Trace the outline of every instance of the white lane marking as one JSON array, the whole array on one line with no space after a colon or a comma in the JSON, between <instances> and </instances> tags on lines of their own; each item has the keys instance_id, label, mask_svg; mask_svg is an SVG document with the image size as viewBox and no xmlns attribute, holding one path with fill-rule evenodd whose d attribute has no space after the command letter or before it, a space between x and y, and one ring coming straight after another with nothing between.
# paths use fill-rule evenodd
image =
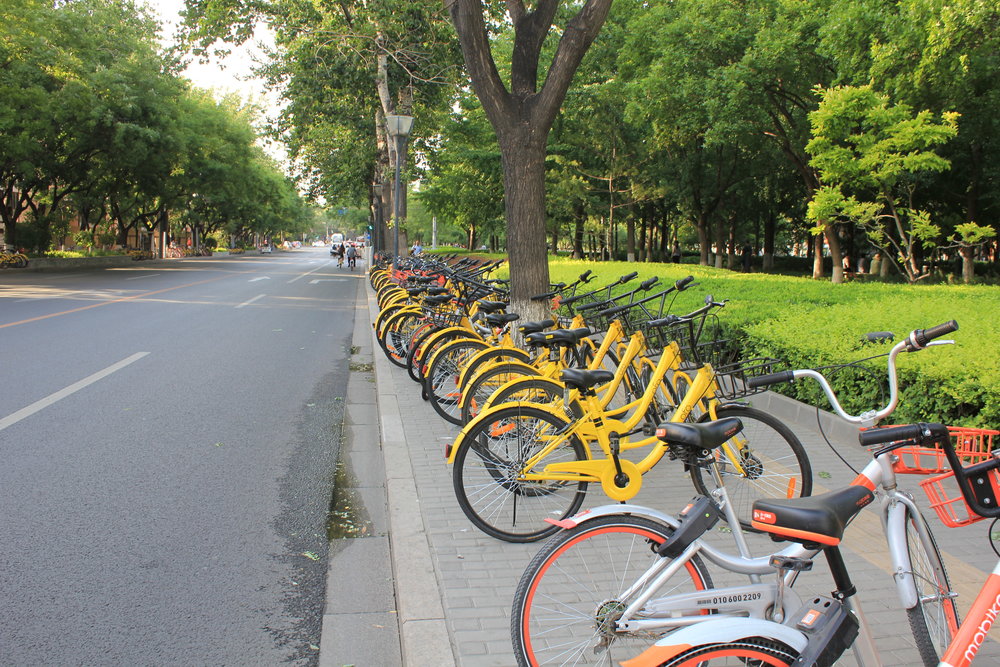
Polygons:
<instances>
[{"instance_id":1,"label":"white lane marking","mask_svg":"<svg viewBox=\"0 0 1000 667\"><path fill-rule=\"evenodd\" d=\"M340 278L328 279L330 278L322 279L324 278L318 279L309 280L309 284L317 284L321 282L327 282L325 281L335 282L339 282L343 281L346 277L344 278Z\"/></svg>"},{"instance_id":2,"label":"white lane marking","mask_svg":"<svg viewBox=\"0 0 1000 667\"><path fill-rule=\"evenodd\" d=\"M155 273L153 274L148 274L126 278L124 279L127 280L131 280L142 279L157 276L161 274Z\"/></svg>"},{"instance_id":3,"label":"white lane marking","mask_svg":"<svg viewBox=\"0 0 1000 667\"><path fill-rule=\"evenodd\" d=\"M262 280L267 280L271 278L268 276L260 276L249 280L248 282L254 282Z\"/></svg>"},{"instance_id":4,"label":"white lane marking","mask_svg":"<svg viewBox=\"0 0 1000 667\"><path fill-rule=\"evenodd\" d=\"M322 268L331 262L328 261L307 272L303 273L288 281L288 285L289 284L293 283L302 278Z\"/></svg>"},{"instance_id":5,"label":"white lane marking","mask_svg":"<svg viewBox=\"0 0 1000 667\"><path fill-rule=\"evenodd\" d=\"M30 405L0 420L0 431L22 420L68 396L88 386L150 354L149 352L138 352L123 360L91 375Z\"/></svg>"},{"instance_id":6,"label":"white lane marking","mask_svg":"<svg viewBox=\"0 0 1000 667\"><path fill-rule=\"evenodd\" d=\"M242 308L255 302L265 296L265 294L258 294L258 295L234 307L237 308Z\"/></svg>"}]
</instances>

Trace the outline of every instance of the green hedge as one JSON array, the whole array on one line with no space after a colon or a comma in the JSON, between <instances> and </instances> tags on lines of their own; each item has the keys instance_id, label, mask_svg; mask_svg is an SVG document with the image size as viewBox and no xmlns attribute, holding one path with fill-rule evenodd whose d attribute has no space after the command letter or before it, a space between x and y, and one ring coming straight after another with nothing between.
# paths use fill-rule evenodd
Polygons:
<instances>
[{"instance_id":1,"label":"green hedge","mask_svg":"<svg viewBox=\"0 0 1000 667\"><path fill-rule=\"evenodd\" d=\"M680 313L695 309L709 292L718 300L730 299L719 320L742 344L745 356L770 356L786 360L791 368L810 368L845 363L889 350L858 342L867 331L893 331L899 339L913 329L929 327L951 319L958 320L961 329L952 336L958 344L899 356L901 399L893 421L940 421L948 424L992 428L1000 426L1000 288L989 286L921 285L916 286L858 282L839 285L803 278L762 274L746 274L686 264L590 263L559 258L550 261L552 281L571 281L585 269L591 269L599 276L591 285L602 285L633 269L643 278L659 275L666 285L691 273L699 284L679 297L673 312ZM849 412L856 413L882 405L885 380L883 357L862 364L869 372L845 371L832 374L834 386ZM826 399L811 381L785 385L784 393L826 408Z\"/></svg>"}]
</instances>

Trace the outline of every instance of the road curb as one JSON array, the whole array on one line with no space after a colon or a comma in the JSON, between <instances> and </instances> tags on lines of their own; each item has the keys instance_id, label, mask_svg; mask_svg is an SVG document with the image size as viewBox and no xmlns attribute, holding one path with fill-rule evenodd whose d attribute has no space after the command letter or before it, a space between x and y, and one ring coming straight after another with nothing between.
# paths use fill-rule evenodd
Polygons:
<instances>
[{"instance_id":1,"label":"road curb","mask_svg":"<svg viewBox=\"0 0 1000 667\"><path fill-rule=\"evenodd\" d=\"M456 664L445 618L439 581L427 536L394 385L388 381L391 371L390 362L382 355L374 355L377 401L385 466L389 521L390 548L396 595L403 665L407 667L424 667L428 665L447 667ZM376 296L367 289L367 322L372 322L377 312ZM378 344L369 325L373 350Z\"/></svg>"}]
</instances>

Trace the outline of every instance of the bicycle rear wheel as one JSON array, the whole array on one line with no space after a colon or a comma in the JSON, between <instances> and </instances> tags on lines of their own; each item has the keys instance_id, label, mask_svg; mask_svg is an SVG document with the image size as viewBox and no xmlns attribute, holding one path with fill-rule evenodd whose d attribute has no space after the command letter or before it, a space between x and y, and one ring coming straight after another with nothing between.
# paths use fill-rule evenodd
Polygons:
<instances>
[{"instance_id":1,"label":"bicycle rear wheel","mask_svg":"<svg viewBox=\"0 0 1000 667\"><path fill-rule=\"evenodd\" d=\"M693 647L661 663L660 667L788 667L798 659L798 652L782 643L762 637L752 637L737 641Z\"/></svg>"},{"instance_id":2,"label":"bicycle rear wheel","mask_svg":"<svg viewBox=\"0 0 1000 667\"><path fill-rule=\"evenodd\" d=\"M645 518L629 515L612 515L588 521L575 528L559 533L546 543L526 568L515 593L511 621L511 634L518 665L616 665L643 652L659 635L653 633L629 634L616 631L615 625L624 610L645 587L640 587L627 599L623 596L649 568L665 559L654 552L673 532L670 527ZM701 559L696 556L656 591L656 598L712 588L712 580Z\"/></svg>"},{"instance_id":3,"label":"bicycle rear wheel","mask_svg":"<svg viewBox=\"0 0 1000 667\"><path fill-rule=\"evenodd\" d=\"M552 463L587 459L587 452L582 442L574 435L559 435L568 427L568 422L538 408L516 404L480 416L469 425L453 464L453 484L460 507L473 524L488 535L509 542L528 542L540 540L560 530L558 526L547 523L546 519L560 520L577 512L584 501L588 482L558 481L528 481L521 478L525 462L543 448L555 442L559 444L539 464L538 469Z\"/></svg>"},{"instance_id":4,"label":"bicycle rear wheel","mask_svg":"<svg viewBox=\"0 0 1000 667\"><path fill-rule=\"evenodd\" d=\"M769 414L754 408L737 405L724 405L717 409L717 418L737 417L743 422L743 430L726 443L738 455L742 473L725 456L721 448L715 450L717 460L729 498L744 528L751 531L752 506L755 499L803 497L811 494L813 484L811 465L802 444L787 426ZM714 483L706 467L695 465L691 471L692 482L699 493L709 495ZM708 419L708 414L701 419Z\"/></svg>"},{"instance_id":5,"label":"bicycle rear wheel","mask_svg":"<svg viewBox=\"0 0 1000 667\"><path fill-rule=\"evenodd\" d=\"M905 507L905 531L907 552L909 556L912 578L918 603L907 611L908 619L917 648L926 667L933 667L937 665L960 625L959 615L953 598L949 596L951 588L947 573L935 539L921 516ZM918 521L924 523L926 530L922 537L917 525Z\"/></svg>"}]
</instances>

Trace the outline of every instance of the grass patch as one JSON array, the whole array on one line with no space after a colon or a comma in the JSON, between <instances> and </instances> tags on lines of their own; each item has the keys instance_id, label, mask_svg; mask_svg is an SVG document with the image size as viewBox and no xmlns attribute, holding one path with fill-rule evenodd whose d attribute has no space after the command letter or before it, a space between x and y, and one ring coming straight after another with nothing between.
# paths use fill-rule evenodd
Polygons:
<instances>
[{"instance_id":1,"label":"grass patch","mask_svg":"<svg viewBox=\"0 0 1000 667\"><path fill-rule=\"evenodd\" d=\"M658 275L664 288L685 275L694 275L697 285L677 298L673 312L681 314L699 307L707 293L730 302L720 314L720 322L740 343L746 356L765 355L787 360L792 368L818 367L860 359L888 348L862 348L859 342L865 332L892 331L899 339L914 329L929 327L951 319L958 320L961 329L951 336L958 344L899 357L901 397L894 421L940 421L951 424L988 428L1000 426L1000 319L1000 288L983 285L906 285L871 282L853 282L837 285L808 278L766 274L747 274L688 264L595 263L554 257L550 262L551 281L570 282L588 268L598 276L591 284L596 288L634 270L640 275L626 287L634 287L642 279ZM866 361L867 373L837 373L833 380L844 405L854 413L880 406L885 360ZM826 401L813 383L799 382L785 390L791 396L827 408Z\"/></svg>"}]
</instances>

